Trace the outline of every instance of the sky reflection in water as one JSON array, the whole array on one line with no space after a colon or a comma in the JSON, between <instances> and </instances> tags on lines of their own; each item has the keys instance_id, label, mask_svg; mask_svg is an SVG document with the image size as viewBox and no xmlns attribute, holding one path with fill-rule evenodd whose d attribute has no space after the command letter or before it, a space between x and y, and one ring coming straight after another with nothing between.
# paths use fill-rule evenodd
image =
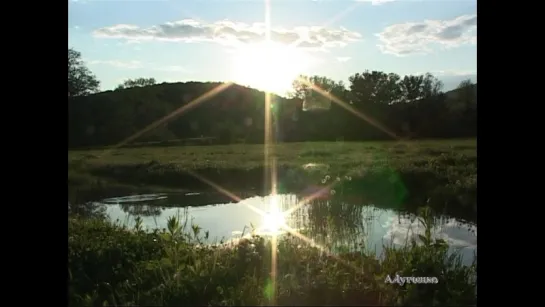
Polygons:
<instances>
[{"instance_id":1,"label":"sky reflection in water","mask_svg":"<svg viewBox=\"0 0 545 307\"><path fill-rule=\"evenodd\" d=\"M167 217L177 216L201 227L205 231L209 231L208 243L216 243L240 237L243 231L248 234L252 224L260 235L271 235L283 221L290 227L301 231L320 245L329 247L333 252L341 247L353 250L360 249L363 245L367 249L381 253L383 244L403 245L414 237L419 242L418 235L424 235L424 228L415 216L369 206L341 203L334 203L330 200L316 200L298 209L280 222L280 213L296 205L300 199L293 194L259 197L249 197L238 203L216 204L202 206L202 201L197 201L198 193L191 193L178 197L170 197L166 194L148 194L106 199L100 202L106 205L106 214L112 220L133 227L135 217L140 215L145 229L166 228ZM437 217L435 226L432 232L432 238L440 238L448 242L452 250L459 250L463 256L465 263L470 263L477 248L477 226L446 217ZM267 213L265 217L248 208L248 204ZM274 210L277 203L278 213Z\"/></svg>"}]
</instances>

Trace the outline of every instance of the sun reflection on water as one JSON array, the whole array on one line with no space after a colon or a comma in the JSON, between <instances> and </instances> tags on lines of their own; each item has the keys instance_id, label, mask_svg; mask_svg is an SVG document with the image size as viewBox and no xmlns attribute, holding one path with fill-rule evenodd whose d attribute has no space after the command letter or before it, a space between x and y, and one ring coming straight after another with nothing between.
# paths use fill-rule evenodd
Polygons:
<instances>
[{"instance_id":1,"label":"sun reflection on water","mask_svg":"<svg viewBox=\"0 0 545 307\"><path fill-rule=\"evenodd\" d=\"M279 199L277 195L271 195L269 199L269 210L263 215L262 220L262 230L273 235L277 235L282 233L283 228L286 223L285 214L279 206Z\"/></svg>"}]
</instances>

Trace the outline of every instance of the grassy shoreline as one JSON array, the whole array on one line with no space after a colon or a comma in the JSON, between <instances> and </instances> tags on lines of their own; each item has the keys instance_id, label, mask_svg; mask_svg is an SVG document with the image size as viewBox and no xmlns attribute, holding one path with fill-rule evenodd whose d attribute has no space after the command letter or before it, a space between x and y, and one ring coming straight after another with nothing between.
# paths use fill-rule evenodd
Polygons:
<instances>
[{"instance_id":1,"label":"grassy shoreline","mask_svg":"<svg viewBox=\"0 0 545 307\"><path fill-rule=\"evenodd\" d=\"M102 219L83 219L71 216L69 223L69 306L110 305L147 306L214 305L393 305L476 305L476 262L470 266L463 266L457 256L447 256L447 244L440 240L433 240L430 231L420 238L423 244L414 243L402 248L386 247L382 259L363 253L348 253L333 257L291 236L279 240L276 251L276 275L271 275L271 241L257 235L228 249L199 245L202 230L194 226L191 233L184 232L181 223L174 218L169 220L167 231L143 232L138 225L133 229L114 225ZM396 274L407 277L437 277L439 282L435 284L385 284L387 274L393 278ZM420 216L429 228L432 222L428 212Z\"/></svg>"},{"instance_id":2,"label":"grassy shoreline","mask_svg":"<svg viewBox=\"0 0 545 307\"><path fill-rule=\"evenodd\" d=\"M353 180L335 183L335 188L342 189L345 194L364 195L368 201L382 207L402 205L413 211L426 202L438 212L454 212L465 219L474 220L476 215L477 166L475 140L439 140L441 141L332 143L323 142L313 143L293 143L270 146L269 150L274 159L277 172L279 193L301 193L310 186L321 185L325 177L338 178L349 177ZM115 151L69 151L69 191L74 195L110 195L144 190L165 192L202 191L213 190L209 185L194 177L195 173L231 191L256 191L259 195L268 194L270 188L269 165L264 164L264 145L226 145L218 146L153 147L119 149Z\"/></svg>"},{"instance_id":3,"label":"grassy shoreline","mask_svg":"<svg viewBox=\"0 0 545 307\"><path fill-rule=\"evenodd\" d=\"M401 168L409 166L418 167L424 167L447 159L454 167L456 161L464 158L472 161L476 156L476 139L457 140L410 141L398 142L394 141L372 142L327 142L283 143L269 146L238 144L233 145L199 146L145 147L96 150L74 150L68 152L69 165L75 166L78 162L95 167L110 165L120 166L145 164L152 162L163 165L175 165L182 169L195 170L206 169L229 170L249 170L266 166L264 160L264 151L266 147L278 167L296 169L310 163L325 164L329 172L333 172L347 174L356 173L364 168L371 168L389 166L395 168Z\"/></svg>"}]
</instances>

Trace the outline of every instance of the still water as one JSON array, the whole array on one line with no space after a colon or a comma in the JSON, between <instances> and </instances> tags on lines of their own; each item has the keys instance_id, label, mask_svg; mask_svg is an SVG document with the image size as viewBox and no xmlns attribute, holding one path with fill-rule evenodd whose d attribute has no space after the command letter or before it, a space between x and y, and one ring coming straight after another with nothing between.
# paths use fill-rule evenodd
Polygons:
<instances>
[{"instance_id":1,"label":"still water","mask_svg":"<svg viewBox=\"0 0 545 307\"><path fill-rule=\"evenodd\" d=\"M143 227L147 229L166 228L167 219L172 216L180 217L182 221L187 220L188 228L192 224L198 225L205 231L210 232L206 243L217 243L239 238L243 232L249 233L253 228L256 234L267 235L285 233L286 225L288 230L301 232L314 242L333 251L344 250L359 250L363 249L381 254L383 244L403 245L413 239L419 241L418 235L424 235L424 227L414 215L353 203L348 200L330 199L317 199L306 201L294 194L284 194L273 196L249 196L238 202L230 202L221 195L192 193L184 194L147 194L105 199L95 204L104 208L106 214L112 221L130 226L134 225L136 216L141 217ZM444 239L451 247L451 251L461 252L465 264L471 263L477 248L477 226L451 217L435 216L432 237Z\"/></svg>"}]
</instances>

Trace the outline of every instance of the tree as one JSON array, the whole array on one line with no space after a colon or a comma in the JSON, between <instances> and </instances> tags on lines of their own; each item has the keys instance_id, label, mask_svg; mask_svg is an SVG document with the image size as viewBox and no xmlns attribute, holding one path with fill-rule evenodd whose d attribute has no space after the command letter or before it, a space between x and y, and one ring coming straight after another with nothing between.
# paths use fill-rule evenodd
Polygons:
<instances>
[{"instance_id":1,"label":"tree","mask_svg":"<svg viewBox=\"0 0 545 307\"><path fill-rule=\"evenodd\" d=\"M293 83L293 89L292 96L303 100L303 110L324 109L329 109L331 105L331 100L328 96L313 89L308 83L312 84L321 89L326 93L330 94L336 97L343 96L346 90L343 81L338 82L323 76L308 76L300 75Z\"/></svg>"},{"instance_id":2,"label":"tree","mask_svg":"<svg viewBox=\"0 0 545 307\"><path fill-rule=\"evenodd\" d=\"M466 115L476 110L476 84L473 84L471 80L462 80L455 90L451 92L449 101L449 105L450 111L454 114L462 113Z\"/></svg>"},{"instance_id":3,"label":"tree","mask_svg":"<svg viewBox=\"0 0 545 307\"><path fill-rule=\"evenodd\" d=\"M477 119L476 104L476 85L468 81L462 83L458 89L438 95L442 84L430 74L401 77L397 74L375 71L367 71L350 76L350 91L340 82L321 76L304 76L294 83L292 98L288 99L271 94L270 105L277 141L329 141L342 140L351 141L392 139L392 132L397 136L410 138L465 137L475 136ZM187 82L171 84L166 83L127 91L106 92L95 95L70 98L69 110L69 143L71 147L83 147L115 144L168 114L217 87L222 83ZM187 111L139 137L137 142L154 141L167 141L177 138L195 138L204 136L225 142L235 142L243 139L249 143L263 143L265 134L265 94L260 91L232 84L229 88L211 97L204 103ZM304 99L319 104L303 112ZM127 82L128 86L154 83L138 79ZM334 103L334 96L344 103ZM321 90L310 91L314 85Z\"/></svg>"},{"instance_id":4,"label":"tree","mask_svg":"<svg viewBox=\"0 0 545 307\"><path fill-rule=\"evenodd\" d=\"M77 51L72 48L68 48L68 97L78 96L82 96L97 92L99 91L99 87L100 83L97 79L85 65L85 64L81 58L81 53Z\"/></svg>"},{"instance_id":5,"label":"tree","mask_svg":"<svg viewBox=\"0 0 545 307\"><path fill-rule=\"evenodd\" d=\"M142 87L154 85L156 84L156 80L153 78L139 78L135 79L128 79L126 80L121 84L117 86L116 90L138 87Z\"/></svg>"},{"instance_id":6,"label":"tree","mask_svg":"<svg viewBox=\"0 0 545 307\"><path fill-rule=\"evenodd\" d=\"M477 103L476 98L476 84L472 83L473 82L469 79L468 79L461 82L460 83L457 88L458 93L460 100L464 101L467 107L471 107L473 105Z\"/></svg>"},{"instance_id":7,"label":"tree","mask_svg":"<svg viewBox=\"0 0 545 307\"><path fill-rule=\"evenodd\" d=\"M424 75L407 75L401 80L400 85L400 89L402 94L401 101L406 103L410 103L418 101L439 95L443 86L442 82L440 81L431 74L428 73Z\"/></svg>"},{"instance_id":8,"label":"tree","mask_svg":"<svg viewBox=\"0 0 545 307\"><path fill-rule=\"evenodd\" d=\"M362 73L357 73L349 78L351 94L351 99L355 104L358 107L371 104L388 105L399 101L401 97L401 93L399 84L400 80L400 76L393 73L386 73L378 71L365 71Z\"/></svg>"}]
</instances>

